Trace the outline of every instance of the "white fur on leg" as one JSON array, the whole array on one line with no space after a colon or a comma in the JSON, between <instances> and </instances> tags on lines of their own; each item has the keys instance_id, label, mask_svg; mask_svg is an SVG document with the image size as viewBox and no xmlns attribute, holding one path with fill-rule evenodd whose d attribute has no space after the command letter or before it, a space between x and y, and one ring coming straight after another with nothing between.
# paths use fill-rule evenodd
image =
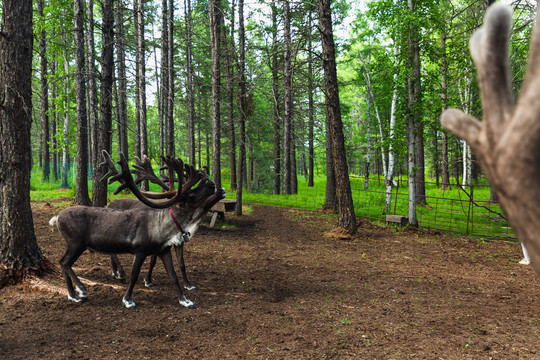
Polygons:
<instances>
[{"instance_id":1,"label":"white fur on leg","mask_svg":"<svg viewBox=\"0 0 540 360\"><path fill-rule=\"evenodd\" d=\"M184 295L179 301L179 303L183 306L187 308L194 308L195 305L194 302L193 302L185 297Z\"/></svg>"},{"instance_id":2,"label":"white fur on leg","mask_svg":"<svg viewBox=\"0 0 540 360\"><path fill-rule=\"evenodd\" d=\"M129 308L133 308L137 306L136 305L133 300L129 300L129 301L124 298L122 300L124 306L129 309Z\"/></svg>"},{"instance_id":3,"label":"white fur on leg","mask_svg":"<svg viewBox=\"0 0 540 360\"><path fill-rule=\"evenodd\" d=\"M185 286L183 287L187 290L191 290L189 291L194 290L197 288L195 286L191 285L189 286Z\"/></svg>"},{"instance_id":4,"label":"white fur on leg","mask_svg":"<svg viewBox=\"0 0 540 360\"><path fill-rule=\"evenodd\" d=\"M68 293L68 299L73 302L79 303L83 302L84 299L71 297Z\"/></svg>"},{"instance_id":5,"label":"white fur on leg","mask_svg":"<svg viewBox=\"0 0 540 360\"><path fill-rule=\"evenodd\" d=\"M75 290L78 296L82 299L86 299L88 297L87 292L86 290L82 289L77 286L76 285Z\"/></svg>"}]
</instances>

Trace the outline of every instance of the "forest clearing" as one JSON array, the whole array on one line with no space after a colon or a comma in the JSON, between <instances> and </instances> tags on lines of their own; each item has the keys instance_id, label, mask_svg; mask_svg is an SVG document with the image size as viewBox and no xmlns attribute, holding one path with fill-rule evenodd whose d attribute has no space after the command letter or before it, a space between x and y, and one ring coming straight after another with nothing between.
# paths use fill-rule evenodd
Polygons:
<instances>
[{"instance_id":1,"label":"forest clearing","mask_svg":"<svg viewBox=\"0 0 540 360\"><path fill-rule=\"evenodd\" d=\"M538 0L454 0L446 2L410 0L304 1L185 0L182 5L172 0L0 0L2 17L0 47L0 179L0 357L8 359L155 359L159 358L212 359L323 359L327 358L398 359L535 359L539 356L540 192L540 31L536 31ZM184 248L187 273L195 289L181 290L170 253ZM218 226L208 222L208 212L227 196L234 208ZM250 203L252 195L309 202L292 208ZM154 271L155 287L144 287L142 278L150 258L162 260ZM118 255L129 276L128 285L114 279L117 273L109 255ZM528 249L532 266L522 265L520 241ZM137 199L119 199L113 207L110 194L124 196L127 188ZM382 226L387 216L395 216L403 226Z\"/></svg>"},{"instance_id":2,"label":"forest clearing","mask_svg":"<svg viewBox=\"0 0 540 360\"><path fill-rule=\"evenodd\" d=\"M64 282L57 265L66 245L57 230L52 230L47 221L59 211L61 201L32 203L39 246L59 271L43 281L54 290L37 290L28 284L0 289L0 356L5 359L82 358L127 359L187 358L196 359L313 359L336 358L393 359L533 359L540 356L539 279L531 266L518 265L522 252L517 244L506 242L483 242L473 239L380 227L360 219L358 234L353 237L330 237L329 232L335 227L335 218L325 213L255 205L249 215L228 216L222 226L211 229L204 225L186 247L186 264L190 280L198 289L187 293L196 304L196 309L185 309L178 304L173 287L160 262L154 271L155 288L145 289L140 281L133 292L138 308L128 310L122 306L121 298L126 286L112 279L108 257L102 254L85 252L75 265L77 274L88 281L89 300L81 304L71 303L66 296ZM124 254L119 258L129 272L132 257Z\"/></svg>"}]
</instances>

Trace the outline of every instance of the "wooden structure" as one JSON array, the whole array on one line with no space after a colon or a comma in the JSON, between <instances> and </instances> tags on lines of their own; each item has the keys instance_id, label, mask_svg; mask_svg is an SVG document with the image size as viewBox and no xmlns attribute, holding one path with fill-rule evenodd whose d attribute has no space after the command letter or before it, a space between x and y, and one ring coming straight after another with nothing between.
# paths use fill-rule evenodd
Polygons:
<instances>
[{"instance_id":1,"label":"wooden structure","mask_svg":"<svg viewBox=\"0 0 540 360\"><path fill-rule=\"evenodd\" d=\"M222 199L211 208L210 211L212 212L210 224L210 228L213 228L215 224L218 217L218 216L223 220L225 216L225 212L229 212L234 211L236 205L236 201L231 199Z\"/></svg>"}]
</instances>

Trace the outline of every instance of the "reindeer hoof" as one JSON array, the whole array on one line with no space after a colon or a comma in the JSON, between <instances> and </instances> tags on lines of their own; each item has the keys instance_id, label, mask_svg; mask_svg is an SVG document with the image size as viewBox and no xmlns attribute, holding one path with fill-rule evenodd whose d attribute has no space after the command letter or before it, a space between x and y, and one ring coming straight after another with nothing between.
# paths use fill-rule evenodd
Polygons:
<instances>
[{"instance_id":1,"label":"reindeer hoof","mask_svg":"<svg viewBox=\"0 0 540 360\"><path fill-rule=\"evenodd\" d=\"M78 298L79 298L83 301L88 298L88 295L86 289L82 288L76 287L75 290L77 292Z\"/></svg>"},{"instance_id":2,"label":"reindeer hoof","mask_svg":"<svg viewBox=\"0 0 540 360\"><path fill-rule=\"evenodd\" d=\"M195 306L194 302L188 299L184 296L184 297L180 299L179 303L183 306L187 308L194 308Z\"/></svg>"},{"instance_id":3,"label":"reindeer hoof","mask_svg":"<svg viewBox=\"0 0 540 360\"><path fill-rule=\"evenodd\" d=\"M112 275L113 279L120 281L121 283L125 283L125 275L117 274L113 272Z\"/></svg>"},{"instance_id":4,"label":"reindeer hoof","mask_svg":"<svg viewBox=\"0 0 540 360\"><path fill-rule=\"evenodd\" d=\"M147 281L145 278L144 283L144 284L146 288L150 288L156 285L151 281Z\"/></svg>"},{"instance_id":5,"label":"reindeer hoof","mask_svg":"<svg viewBox=\"0 0 540 360\"><path fill-rule=\"evenodd\" d=\"M77 296L73 297L68 294L68 299L73 302L79 303L83 302L88 298L82 298Z\"/></svg>"},{"instance_id":6,"label":"reindeer hoof","mask_svg":"<svg viewBox=\"0 0 540 360\"><path fill-rule=\"evenodd\" d=\"M129 309L129 308L133 308L137 306L136 305L133 300L127 300L123 298L123 300L122 301L124 306Z\"/></svg>"}]
</instances>

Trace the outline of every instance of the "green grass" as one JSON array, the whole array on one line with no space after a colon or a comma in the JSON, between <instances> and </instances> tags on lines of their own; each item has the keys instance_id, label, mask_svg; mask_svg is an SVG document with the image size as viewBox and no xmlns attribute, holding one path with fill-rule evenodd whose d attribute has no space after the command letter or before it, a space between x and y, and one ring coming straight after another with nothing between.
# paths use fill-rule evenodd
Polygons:
<instances>
[{"instance_id":1,"label":"green grass","mask_svg":"<svg viewBox=\"0 0 540 360\"><path fill-rule=\"evenodd\" d=\"M497 238L515 240L515 236L507 221L495 213L503 213L499 205L488 203L491 189L485 185L474 186L472 194L475 202L479 205L486 206L489 210L472 204L468 196L460 187L453 185L450 190L443 191L434 184L426 184L426 192L427 206L417 206L417 218L421 227L434 229L481 238ZM308 210L316 210L322 208L325 201L325 193L326 179L322 177L316 177L314 187L308 187L304 178L298 177L298 193L294 195L274 195L266 193L254 193L246 190L242 191L244 203L262 204ZM370 179L368 189L364 189L365 182L363 178L351 177L351 186L356 215L384 223L385 214L383 213L386 196L383 179ZM75 193L72 178L69 182L71 188L61 190L59 181L43 182L40 170L36 166L32 172L31 185L31 201L49 201L64 197L73 197ZM399 188L393 187L390 214L408 216L408 191L406 179L398 179ZM126 192L116 195L112 195L118 184L109 185L109 201L118 198L133 197L131 193ZM222 184L226 189L230 188L230 182L225 175L222 179ZM236 191L227 190L227 198L235 199ZM159 187L152 184L151 191L160 191ZM92 184L88 181L90 192ZM471 194L470 188L467 192Z\"/></svg>"}]
</instances>

